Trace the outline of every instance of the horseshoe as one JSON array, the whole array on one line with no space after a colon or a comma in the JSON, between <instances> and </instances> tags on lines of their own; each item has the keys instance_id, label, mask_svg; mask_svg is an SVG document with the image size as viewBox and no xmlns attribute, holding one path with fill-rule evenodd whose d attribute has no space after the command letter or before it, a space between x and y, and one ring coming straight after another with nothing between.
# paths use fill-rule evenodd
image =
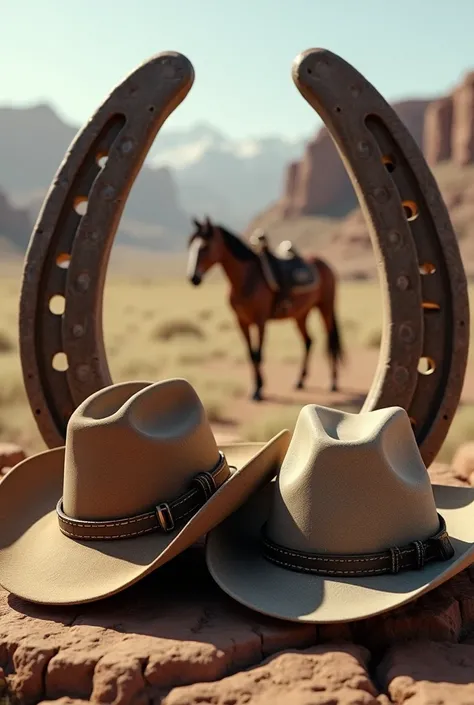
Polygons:
<instances>
[{"instance_id":1,"label":"horseshoe","mask_svg":"<svg viewBox=\"0 0 474 705\"><path fill-rule=\"evenodd\" d=\"M305 51L294 60L292 71L293 81L304 98L322 118L328 129L351 179L367 223L376 257L383 301L383 333L378 365L372 385L364 404L363 411L396 405L407 409L423 460L428 467L442 446L459 403L466 369L469 343L469 308L467 283L458 245L448 212L433 176L416 142L391 107L371 84L347 62L328 50L315 48Z\"/></svg>"},{"instance_id":2,"label":"horseshoe","mask_svg":"<svg viewBox=\"0 0 474 705\"><path fill-rule=\"evenodd\" d=\"M165 52L155 56L141 65L117 86L75 138L56 174L34 227L26 255L20 299L19 329L22 370L27 395L40 432L49 447L64 445L67 422L72 412L87 396L112 382L103 343L102 311L103 291L110 251L127 197L149 149L163 123L187 95L194 81L194 68L185 56L175 52ZM67 371L54 369L53 360L59 353L67 363Z\"/></svg>"},{"instance_id":3,"label":"horseshoe","mask_svg":"<svg viewBox=\"0 0 474 705\"><path fill-rule=\"evenodd\" d=\"M434 179L416 143L392 109L368 81L345 61L325 49L304 51L293 63L293 80L305 99L323 118L347 168L367 220L377 259L384 303L384 326L378 367L363 410L399 405L408 410L425 465L429 465L442 445L458 405L466 368L469 336L469 316L466 278L450 219ZM165 120L185 97L195 79L192 66L184 56L168 52L146 62L120 84L75 139L53 182L35 226L26 257L20 308L20 347L25 385L40 432L50 448L64 443L67 421L74 408L88 395L111 382L103 344L102 317L102 295L109 253L126 198L154 137ZM53 356L60 351L67 356L68 371L59 372L52 367ZM49 307L54 296L63 296L64 315L53 315ZM417 369L422 358L429 365L422 375ZM86 203L88 212L80 214Z\"/></svg>"}]
</instances>

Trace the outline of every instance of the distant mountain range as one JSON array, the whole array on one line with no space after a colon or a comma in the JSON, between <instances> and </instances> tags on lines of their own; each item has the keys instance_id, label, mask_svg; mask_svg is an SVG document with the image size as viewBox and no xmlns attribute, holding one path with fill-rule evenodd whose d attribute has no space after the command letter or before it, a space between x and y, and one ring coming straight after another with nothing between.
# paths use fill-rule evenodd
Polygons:
<instances>
[{"instance_id":1,"label":"distant mountain range","mask_svg":"<svg viewBox=\"0 0 474 705\"><path fill-rule=\"evenodd\" d=\"M237 230L243 229L248 222L281 193L286 164L302 154L306 140L289 141L276 137L242 141L233 141L209 125L199 124L187 130L162 129L134 185L124 212L116 241L130 246L159 250L181 250L191 229L190 218L207 214ZM27 213L32 227L53 177L78 129L62 120L50 105L42 104L24 108L0 107L0 192L14 209L22 209L21 223ZM22 247L29 234L18 236L18 227L8 228L13 216L1 217L5 209L0 208L0 236L8 237Z\"/></svg>"},{"instance_id":2,"label":"distant mountain range","mask_svg":"<svg viewBox=\"0 0 474 705\"><path fill-rule=\"evenodd\" d=\"M159 135L150 153L149 162L155 166L167 166L171 168L179 191L181 203L187 212L198 215L206 213L238 230L245 228L249 221L270 203L279 197L283 188L286 168L290 161L301 158L308 138L289 140L276 136L234 141L208 124L198 124L188 130L164 130Z\"/></svg>"}]
</instances>

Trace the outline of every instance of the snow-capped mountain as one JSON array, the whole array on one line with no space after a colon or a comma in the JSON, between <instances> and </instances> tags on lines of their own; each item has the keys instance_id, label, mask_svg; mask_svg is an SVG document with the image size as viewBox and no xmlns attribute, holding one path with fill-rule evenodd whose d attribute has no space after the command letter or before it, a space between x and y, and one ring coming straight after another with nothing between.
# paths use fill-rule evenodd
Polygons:
<instances>
[{"instance_id":1,"label":"snow-capped mountain","mask_svg":"<svg viewBox=\"0 0 474 705\"><path fill-rule=\"evenodd\" d=\"M307 140L303 138L293 141L271 136L238 140L231 139L208 124L198 124L188 130L162 130L152 148L148 161L151 166L166 166L171 168L179 190L181 204L188 213L200 216L207 214L232 228L243 229L251 218L280 196L286 167L289 161L300 158Z\"/></svg>"}]
</instances>

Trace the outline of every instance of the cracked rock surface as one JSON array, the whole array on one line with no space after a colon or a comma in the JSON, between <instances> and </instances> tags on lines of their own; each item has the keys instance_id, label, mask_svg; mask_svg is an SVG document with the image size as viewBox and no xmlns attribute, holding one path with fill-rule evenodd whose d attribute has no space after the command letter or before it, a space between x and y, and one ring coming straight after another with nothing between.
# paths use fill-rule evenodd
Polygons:
<instances>
[{"instance_id":1,"label":"cracked rock surface","mask_svg":"<svg viewBox=\"0 0 474 705\"><path fill-rule=\"evenodd\" d=\"M234 602L221 591L207 573L201 544L195 547L129 589L100 602L75 607L49 607L31 604L0 589L0 705L43 703L78 705L91 702L115 705L241 705L249 703L259 705L453 705L474 703L474 566L418 600L390 613L358 622L332 625L300 625L266 618ZM432 468L440 479L444 468Z\"/></svg>"}]
</instances>

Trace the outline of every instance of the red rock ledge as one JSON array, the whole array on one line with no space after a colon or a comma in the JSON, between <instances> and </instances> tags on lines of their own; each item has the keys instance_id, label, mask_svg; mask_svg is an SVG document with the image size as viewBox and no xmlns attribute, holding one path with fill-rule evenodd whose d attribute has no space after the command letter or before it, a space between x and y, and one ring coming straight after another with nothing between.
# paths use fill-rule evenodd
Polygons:
<instances>
[{"instance_id":1,"label":"red rock ledge","mask_svg":"<svg viewBox=\"0 0 474 705\"><path fill-rule=\"evenodd\" d=\"M474 614L474 566L416 602L387 615L351 624L318 627L273 621L240 606L221 592L207 573L201 547L195 547L127 591L99 603L69 608L50 608L33 605L0 591L0 667L4 670L0 682L0 703L39 703L54 701L58 704L89 702L119 705L199 705L240 705L246 703L281 705L365 705L394 703L414 705L474 703Z\"/></svg>"}]
</instances>

